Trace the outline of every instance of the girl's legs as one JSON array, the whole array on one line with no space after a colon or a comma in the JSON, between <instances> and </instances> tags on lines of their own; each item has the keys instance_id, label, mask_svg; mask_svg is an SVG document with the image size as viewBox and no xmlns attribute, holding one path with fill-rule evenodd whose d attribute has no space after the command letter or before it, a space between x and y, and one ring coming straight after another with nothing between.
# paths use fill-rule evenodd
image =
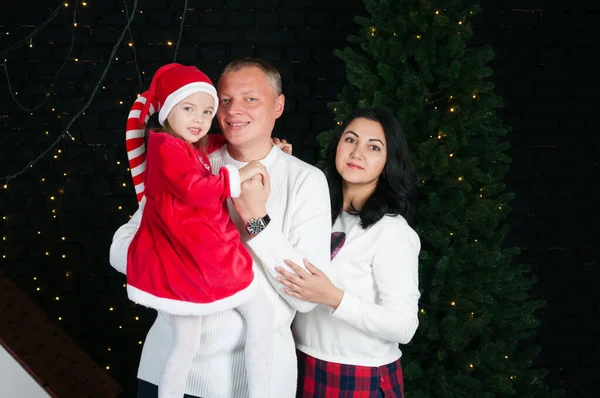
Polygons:
<instances>
[{"instance_id":1,"label":"girl's legs","mask_svg":"<svg viewBox=\"0 0 600 398\"><path fill-rule=\"evenodd\" d=\"M258 289L260 291L248 301L236 308L242 314L246 321L246 331L245 354L249 396L251 398L269 398L271 385L271 369L273 353L272 342L274 331L274 310L272 305L262 290Z\"/></svg>"},{"instance_id":2,"label":"girl's legs","mask_svg":"<svg viewBox=\"0 0 600 398\"><path fill-rule=\"evenodd\" d=\"M172 330L172 346L162 370L158 388L158 398L183 398L187 381L191 368L193 358L197 352L200 339L200 330L203 318L199 316L184 316L170 315Z\"/></svg>"}]
</instances>

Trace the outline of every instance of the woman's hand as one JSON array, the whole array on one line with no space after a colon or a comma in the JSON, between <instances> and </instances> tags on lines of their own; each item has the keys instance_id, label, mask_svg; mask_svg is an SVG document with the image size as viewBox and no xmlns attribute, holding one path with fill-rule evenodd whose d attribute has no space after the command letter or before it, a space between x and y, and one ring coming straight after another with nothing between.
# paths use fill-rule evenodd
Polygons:
<instances>
[{"instance_id":1,"label":"woman's hand","mask_svg":"<svg viewBox=\"0 0 600 398\"><path fill-rule=\"evenodd\" d=\"M336 287L322 271L310 263L308 260L304 259L305 270L290 260L285 260L285 262L296 274L289 272L280 267L275 268L282 276L277 278L278 281L285 285L284 291L289 295L305 301L328 305L335 310L341 302L344 294L344 291Z\"/></svg>"}]
</instances>

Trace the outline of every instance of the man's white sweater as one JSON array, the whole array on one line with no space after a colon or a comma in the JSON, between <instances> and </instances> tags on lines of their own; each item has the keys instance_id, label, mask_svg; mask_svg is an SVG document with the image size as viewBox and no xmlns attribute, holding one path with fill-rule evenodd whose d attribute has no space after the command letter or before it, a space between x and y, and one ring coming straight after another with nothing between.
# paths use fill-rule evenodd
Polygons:
<instances>
[{"instance_id":1,"label":"man's white sweater","mask_svg":"<svg viewBox=\"0 0 600 398\"><path fill-rule=\"evenodd\" d=\"M271 397L284 398L294 398L296 388L297 368L294 342L290 329L296 310L306 312L314 308L314 304L301 301L283 293L281 284L274 279L277 274L274 268L279 265L288 268L282 261L287 258L301 265L304 257L328 270L331 221L328 188L323 172L314 167L282 152L279 148L273 147L269 154L260 162L267 167L271 183L271 192L266 206L272 222L259 234L250 241L243 222L229 203L231 217L253 257L255 275L275 308L275 332L273 336L274 352L271 381ZM234 309L205 317L201 337L201 346L195 357L186 389L187 394L204 398L241 398L247 396L246 374L244 352L245 326L242 316ZM137 378L157 385L163 364L170 349L171 333L168 317L159 313L145 340ZM116 231L110 251L110 264L119 271L125 273L128 247L139 226L143 208L143 201L130 221ZM229 156L226 146L209 156L213 172L218 172L221 166L231 165L239 168L247 164L235 160Z\"/></svg>"}]
</instances>

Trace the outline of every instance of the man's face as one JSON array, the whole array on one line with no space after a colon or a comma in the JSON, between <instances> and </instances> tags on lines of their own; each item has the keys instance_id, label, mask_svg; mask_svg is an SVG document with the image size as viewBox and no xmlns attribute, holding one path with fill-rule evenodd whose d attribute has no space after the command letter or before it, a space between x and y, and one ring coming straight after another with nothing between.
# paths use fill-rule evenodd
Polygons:
<instances>
[{"instance_id":1,"label":"man's face","mask_svg":"<svg viewBox=\"0 0 600 398\"><path fill-rule=\"evenodd\" d=\"M270 144L270 138L276 119L280 117L284 108L284 98L283 94L277 95L264 72L256 67L248 67L233 72L229 72L221 76L218 83L218 94L220 102L217 113L217 118L223 133L230 144L239 147L250 147L254 145Z\"/></svg>"}]
</instances>

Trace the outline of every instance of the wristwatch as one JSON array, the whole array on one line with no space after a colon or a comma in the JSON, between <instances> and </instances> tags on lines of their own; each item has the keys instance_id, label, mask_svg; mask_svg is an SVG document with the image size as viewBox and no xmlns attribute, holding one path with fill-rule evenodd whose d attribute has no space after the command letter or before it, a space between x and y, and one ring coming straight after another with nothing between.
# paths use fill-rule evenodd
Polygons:
<instances>
[{"instance_id":1,"label":"wristwatch","mask_svg":"<svg viewBox=\"0 0 600 398\"><path fill-rule=\"evenodd\" d=\"M263 217L250 219L246 224L246 229L250 235L254 236L258 234L263 230L264 230L271 220L268 214L267 214Z\"/></svg>"}]
</instances>

